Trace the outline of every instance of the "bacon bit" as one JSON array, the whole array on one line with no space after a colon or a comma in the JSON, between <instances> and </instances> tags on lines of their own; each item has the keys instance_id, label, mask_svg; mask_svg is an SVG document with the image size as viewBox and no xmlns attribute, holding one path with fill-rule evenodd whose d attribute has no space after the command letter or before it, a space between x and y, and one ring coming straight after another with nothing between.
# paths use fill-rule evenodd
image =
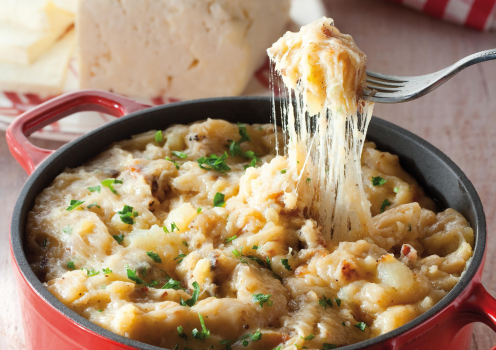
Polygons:
<instances>
[{"instance_id":1,"label":"bacon bit","mask_svg":"<svg viewBox=\"0 0 496 350\"><path fill-rule=\"evenodd\" d=\"M148 292L149 290L149 288L147 287L143 287L140 289L144 292Z\"/></svg>"},{"instance_id":2,"label":"bacon bit","mask_svg":"<svg viewBox=\"0 0 496 350\"><path fill-rule=\"evenodd\" d=\"M406 256L407 255L409 254L411 250L411 246L406 244L404 244L402 245L401 254Z\"/></svg>"},{"instance_id":3,"label":"bacon bit","mask_svg":"<svg viewBox=\"0 0 496 350\"><path fill-rule=\"evenodd\" d=\"M327 27L323 26L322 29L323 34L328 38L334 37L334 32L333 34L332 30Z\"/></svg>"},{"instance_id":4,"label":"bacon bit","mask_svg":"<svg viewBox=\"0 0 496 350\"><path fill-rule=\"evenodd\" d=\"M417 252L415 248L408 244L403 244L401 250L401 255L400 259L403 263L409 267L411 267L415 264L417 257Z\"/></svg>"},{"instance_id":5,"label":"bacon bit","mask_svg":"<svg viewBox=\"0 0 496 350\"><path fill-rule=\"evenodd\" d=\"M243 327L243 329L247 330L248 328L249 330L249 324L244 324Z\"/></svg>"}]
</instances>

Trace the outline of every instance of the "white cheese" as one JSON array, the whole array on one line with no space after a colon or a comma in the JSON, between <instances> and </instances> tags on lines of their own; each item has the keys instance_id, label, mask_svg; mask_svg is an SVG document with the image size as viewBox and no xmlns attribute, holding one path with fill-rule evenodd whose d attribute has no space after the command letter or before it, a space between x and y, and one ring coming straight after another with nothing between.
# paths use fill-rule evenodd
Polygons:
<instances>
[{"instance_id":1,"label":"white cheese","mask_svg":"<svg viewBox=\"0 0 496 350\"><path fill-rule=\"evenodd\" d=\"M62 93L63 85L67 71L68 63L73 51L75 40L74 30L67 34L50 49L31 65L27 66L6 62L0 62L0 91L15 91L19 93L34 93L44 97L55 95Z\"/></svg>"},{"instance_id":2,"label":"white cheese","mask_svg":"<svg viewBox=\"0 0 496 350\"><path fill-rule=\"evenodd\" d=\"M156 97L163 96L181 99L234 95L240 94L258 67L263 63L266 56L265 49L283 33L289 17L289 0L215 0L211 1L193 0L80 0L76 22L77 36L79 43L80 87L104 89L131 96Z\"/></svg>"},{"instance_id":3,"label":"white cheese","mask_svg":"<svg viewBox=\"0 0 496 350\"><path fill-rule=\"evenodd\" d=\"M69 26L73 24L74 20L74 14L68 11L55 6L51 1L29 0L16 1L0 0L0 61L5 61L23 64L31 64L41 55L45 52L65 33Z\"/></svg>"}]
</instances>

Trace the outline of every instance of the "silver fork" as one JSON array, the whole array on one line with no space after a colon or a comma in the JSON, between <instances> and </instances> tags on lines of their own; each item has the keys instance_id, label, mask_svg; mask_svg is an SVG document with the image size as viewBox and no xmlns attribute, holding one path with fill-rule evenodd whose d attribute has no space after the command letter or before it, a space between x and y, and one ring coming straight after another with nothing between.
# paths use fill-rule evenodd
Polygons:
<instances>
[{"instance_id":1,"label":"silver fork","mask_svg":"<svg viewBox=\"0 0 496 350\"><path fill-rule=\"evenodd\" d=\"M456 63L435 73L418 76L399 76L389 75L368 71L366 73L367 88L363 93L364 97L368 97L371 101L379 103L397 103L410 101L418 98L426 94L435 89L447 81L460 71L474 64L490 60L496 59L496 49L492 49L470 55L462 59Z\"/></svg>"}]
</instances>

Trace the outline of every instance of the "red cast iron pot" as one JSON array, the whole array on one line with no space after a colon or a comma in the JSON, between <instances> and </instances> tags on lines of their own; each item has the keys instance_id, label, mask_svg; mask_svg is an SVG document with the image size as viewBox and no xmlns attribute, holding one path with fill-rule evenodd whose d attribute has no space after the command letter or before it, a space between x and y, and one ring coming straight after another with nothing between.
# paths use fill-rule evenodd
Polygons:
<instances>
[{"instance_id":1,"label":"red cast iron pot","mask_svg":"<svg viewBox=\"0 0 496 350\"><path fill-rule=\"evenodd\" d=\"M17 118L7 130L7 140L12 154L30 175L22 190L13 211L10 237L11 257L18 285L26 339L27 349L155 349L159 348L114 334L90 322L65 306L46 289L29 267L23 247L27 214L32 207L36 196L45 188L67 167L76 167L100 153L113 142L128 138L132 135L155 129L164 129L173 124L185 124L208 118L224 119L232 122L257 123L269 122L272 109L270 99L262 97L243 97L212 99L185 102L150 108L114 94L97 91L82 91L61 96L43 104ZM473 322L482 322L496 331L496 300L489 295L480 283L486 245L486 228L484 212L478 196L473 186L463 173L449 158L427 142L401 128L377 118L372 118L367 138L377 143L379 149L399 155L403 167L417 179L431 197L437 200L441 207L451 207L462 213L474 228L476 239L473 259L461 280L450 293L429 311L398 329L375 338L345 347L345 349L469 349ZM104 112L121 118L101 127L54 151L40 149L31 144L26 137L41 128L75 112L89 110Z\"/></svg>"}]
</instances>

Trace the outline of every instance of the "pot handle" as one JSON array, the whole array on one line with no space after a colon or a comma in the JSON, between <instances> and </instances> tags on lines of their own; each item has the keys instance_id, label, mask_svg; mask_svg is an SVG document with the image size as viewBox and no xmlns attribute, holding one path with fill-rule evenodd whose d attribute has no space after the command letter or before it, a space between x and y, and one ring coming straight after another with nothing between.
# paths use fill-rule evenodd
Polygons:
<instances>
[{"instance_id":1,"label":"pot handle","mask_svg":"<svg viewBox=\"0 0 496 350\"><path fill-rule=\"evenodd\" d=\"M105 113L118 117L150 107L113 93L97 90L82 90L76 92L68 93L57 97L37 106L37 107L24 113L18 117L11 123L6 132L6 137L9 148L13 156L29 175L54 151L40 148L34 145L26 138L36 131L48 125L74 113L84 111L96 111Z\"/></svg>"}]
</instances>

